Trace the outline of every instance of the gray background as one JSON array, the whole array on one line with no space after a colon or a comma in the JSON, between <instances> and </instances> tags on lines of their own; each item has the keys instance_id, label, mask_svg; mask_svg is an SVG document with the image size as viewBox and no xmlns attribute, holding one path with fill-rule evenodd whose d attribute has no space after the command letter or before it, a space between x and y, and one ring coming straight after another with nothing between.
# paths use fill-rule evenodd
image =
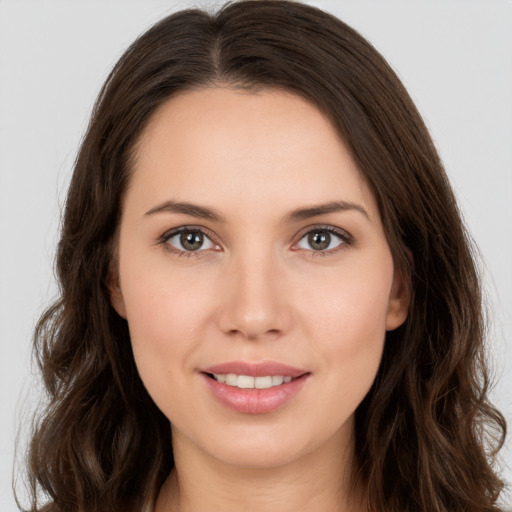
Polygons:
<instances>
[{"instance_id":1,"label":"gray background","mask_svg":"<svg viewBox=\"0 0 512 512\"><path fill-rule=\"evenodd\" d=\"M10 490L17 425L28 426L30 409L38 403L40 390L30 368L30 340L35 321L56 292L52 271L61 208L74 158L95 97L110 68L132 40L151 24L170 11L190 5L211 6L222 2L122 1L46 1L0 0L0 441L0 511L17 510ZM311 2L334 13L364 34L382 52L401 77L424 116L445 163L468 224L482 253L482 268L492 316L490 347L497 383L492 397L512 423L512 132L512 3L508 0L328 0ZM512 482L512 443L509 439L501 460L503 477ZM22 428L20 446L26 443Z\"/></svg>"}]
</instances>

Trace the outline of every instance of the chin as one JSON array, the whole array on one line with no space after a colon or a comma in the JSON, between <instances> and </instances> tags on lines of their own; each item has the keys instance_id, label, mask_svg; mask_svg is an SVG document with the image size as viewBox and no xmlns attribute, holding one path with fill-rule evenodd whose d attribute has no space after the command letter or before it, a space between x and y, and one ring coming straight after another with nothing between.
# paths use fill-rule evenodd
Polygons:
<instances>
[{"instance_id":1,"label":"chin","mask_svg":"<svg viewBox=\"0 0 512 512\"><path fill-rule=\"evenodd\" d=\"M236 431L230 430L226 436L220 435L216 438L212 435L202 443L202 449L219 461L227 465L243 468L262 469L269 469L282 467L291 464L318 454L332 453L334 444L340 447L344 444L341 438L343 429L331 431L327 430L321 430L301 431L301 427L309 426L302 421L297 424L270 428L269 425L249 428L241 428Z\"/></svg>"},{"instance_id":2,"label":"chin","mask_svg":"<svg viewBox=\"0 0 512 512\"><path fill-rule=\"evenodd\" d=\"M283 445L277 447L270 444L261 445L257 443L252 443L249 445L236 443L235 446L225 447L219 452L216 458L226 465L250 469L269 469L282 467L294 462L304 454L304 447L283 446Z\"/></svg>"}]
</instances>

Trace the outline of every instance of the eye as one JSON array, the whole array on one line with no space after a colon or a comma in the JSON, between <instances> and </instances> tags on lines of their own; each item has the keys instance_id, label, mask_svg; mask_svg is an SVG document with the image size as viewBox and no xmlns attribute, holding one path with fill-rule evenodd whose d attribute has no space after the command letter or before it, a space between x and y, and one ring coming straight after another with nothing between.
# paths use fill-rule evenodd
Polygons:
<instances>
[{"instance_id":1,"label":"eye","mask_svg":"<svg viewBox=\"0 0 512 512\"><path fill-rule=\"evenodd\" d=\"M204 232L198 229L185 228L181 228L164 237L164 242L172 248L179 252L194 252L216 248L217 246Z\"/></svg>"},{"instance_id":2,"label":"eye","mask_svg":"<svg viewBox=\"0 0 512 512\"><path fill-rule=\"evenodd\" d=\"M309 231L303 235L297 244L297 248L305 250L312 250L316 252L326 252L335 250L346 244L350 243L350 237L346 233L330 227L324 227L320 228L316 228Z\"/></svg>"}]
</instances>

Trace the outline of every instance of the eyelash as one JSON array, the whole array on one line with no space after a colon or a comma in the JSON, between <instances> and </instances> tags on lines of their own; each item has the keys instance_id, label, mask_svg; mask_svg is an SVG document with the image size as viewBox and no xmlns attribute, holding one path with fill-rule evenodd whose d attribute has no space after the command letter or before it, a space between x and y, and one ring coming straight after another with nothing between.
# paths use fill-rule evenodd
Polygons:
<instances>
[{"instance_id":1,"label":"eyelash","mask_svg":"<svg viewBox=\"0 0 512 512\"><path fill-rule=\"evenodd\" d=\"M177 249L168 243L171 238L177 235L188 232L199 233L209 240L215 245L219 245L214 241L214 237L207 231L203 228L192 226L182 226L182 227L173 229L164 233L158 240L158 244L163 246L164 249L174 255L181 257L194 257L198 258L204 256L207 251L205 250L189 251Z\"/></svg>"},{"instance_id":2,"label":"eyelash","mask_svg":"<svg viewBox=\"0 0 512 512\"><path fill-rule=\"evenodd\" d=\"M336 254L340 251L353 244L353 238L349 233L342 229L327 225L315 225L313 226L309 226L300 236L298 242L295 243L294 246L301 242L304 238L313 233L321 233L326 232L340 239L340 244L334 248L329 250L298 249L293 249L297 251L302 250L308 252L312 258L317 256L326 257Z\"/></svg>"},{"instance_id":3,"label":"eyelash","mask_svg":"<svg viewBox=\"0 0 512 512\"><path fill-rule=\"evenodd\" d=\"M327 225L309 226L300 236L297 242L294 243L294 247L304 239L304 238L312 233L326 232L339 238L341 242L338 246L333 249L327 250L301 249L301 248L291 250L298 251L307 251L312 257L321 256L329 256L337 253L347 247L353 244L353 238L349 233L344 230ZM165 232L158 240L158 244L163 246L165 250L179 257L194 257L198 258L204 256L208 249L193 251L181 250L174 247L168 243L170 238L187 232L200 233L214 245L219 246L215 241L214 237L208 231L203 228L194 226L184 226Z\"/></svg>"}]
</instances>

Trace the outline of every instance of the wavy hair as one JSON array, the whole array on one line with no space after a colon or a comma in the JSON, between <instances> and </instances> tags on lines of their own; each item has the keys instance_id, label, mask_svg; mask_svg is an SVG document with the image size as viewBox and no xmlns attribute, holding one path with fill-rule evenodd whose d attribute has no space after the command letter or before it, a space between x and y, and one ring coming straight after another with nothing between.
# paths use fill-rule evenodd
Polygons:
<instances>
[{"instance_id":1,"label":"wavy hair","mask_svg":"<svg viewBox=\"0 0 512 512\"><path fill-rule=\"evenodd\" d=\"M44 313L35 330L34 347L47 395L47 405L34 424L27 464L31 493L30 512L150 511L160 487L173 466L169 421L152 401L138 375L132 353L127 324L111 307L109 286L122 198L131 176L134 148L152 113L167 100L181 91L220 85L250 90L269 89L287 90L309 100L330 118L375 195L396 267L409 275L412 289L411 311L404 325L387 335L382 362L373 386L356 411L355 480L364 487L370 511L499 512L498 500L503 484L495 472L494 459L504 440L506 425L503 416L487 400L489 380L485 357L481 285L474 261L472 247L441 162L424 123L404 87L381 55L360 35L337 18L314 7L286 0L241 0L226 5L214 14L192 8L166 17L137 39L120 59L101 90L76 161L65 208L56 264L61 298Z\"/></svg>"}]
</instances>

